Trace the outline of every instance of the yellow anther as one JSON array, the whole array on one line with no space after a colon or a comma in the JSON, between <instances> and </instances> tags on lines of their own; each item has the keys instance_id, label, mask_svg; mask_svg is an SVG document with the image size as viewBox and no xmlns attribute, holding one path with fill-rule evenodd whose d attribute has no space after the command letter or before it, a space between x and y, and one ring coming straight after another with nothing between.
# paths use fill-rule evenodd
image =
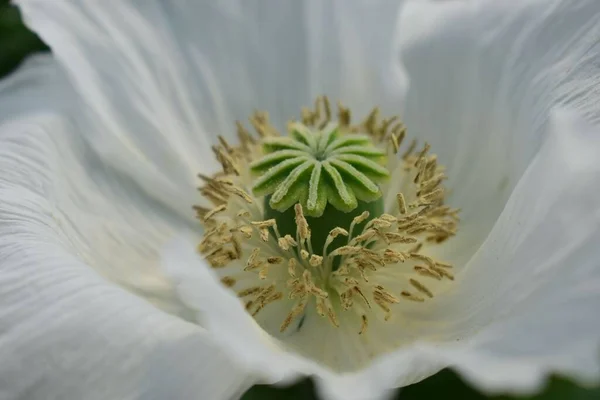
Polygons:
<instances>
[{"instance_id":1,"label":"yellow anther","mask_svg":"<svg viewBox=\"0 0 600 400\"><path fill-rule=\"evenodd\" d=\"M363 242L368 241L374 237L377 233L378 232L374 229L367 229L367 230L362 233L363 234L356 236L353 240L352 238L351 244L354 244Z\"/></svg>"},{"instance_id":2,"label":"yellow anther","mask_svg":"<svg viewBox=\"0 0 600 400\"><path fill-rule=\"evenodd\" d=\"M428 269L427 267L421 266L415 266L414 269L419 275L434 278L441 281L442 275L437 272L433 270Z\"/></svg>"},{"instance_id":3,"label":"yellow anther","mask_svg":"<svg viewBox=\"0 0 600 400\"><path fill-rule=\"evenodd\" d=\"M454 280L454 275L443 268L436 265L432 266L430 266L431 269L441 275L451 280Z\"/></svg>"},{"instance_id":4,"label":"yellow anther","mask_svg":"<svg viewBox=\"0 0 600 400\"><path fill-rule=\"evenodd\" d=\"M364 212L354 218L352 222L354 224L360 224L366 220L369 216L371 214L367 211L364 211Z\"/></svg>"},{"instance_id":5,"label":"yellow anther","mask_svg":"<svg viewBox=\"0 0 600 400\"><path fill-rule=\"evenodd\" d=\"M361 253L362 249L362 247L356 246L341 246L333 251L330 255L331 257L339 255L346 255L357 254Z\"/></svg>"},{"instance_id":6,"label":"yellow anther","mask_svg":"<svg viewBox=\"0 0 600 400\"><path fill-rule=\"evenodd\" d=\"M326 303L326 305L327 315L330 321L335 327L339 327L339 323L336 315L331 304L327 298Z\"/></svg>"},{"instance_id":7,"label":"yellow anther","mask_svg":"<svg viewBox=\"0 0 600 400\"><path fill-rule=\"evenodd\" d=\"M236 214L238 217L242 217L247 218L251 216L250 212L249 212L246 210L241 210Z\"/></svg>"},{"instance_id":8,"label":"yellow anther","mask_svg":"<svg viewBox=\"0 0 600 400\"><path fill-rule=\"evenodd\" d=\"M237 293L238 297L244 297L252 295L259 293L262 289L261 287L252 287L241 291Z\"/></svg>"},{"instance_id":9,"label":"yellow anther","mask_svg":"<svg viewBox=\"0 0 600 400\"><path fill-rule=\"evenodd\" d=\"M296 277L295 270L296 272L297 262L295 258L290 258L288 261L288 274L294 278Z\"/></svg>"},{"instance_id":10,"label":"yellow anther","mask_svg":"<svg viewBox=\"0 0 600 400\"><path fill-rule=\"evenodd\" d=\"M274 219L267 219L269 220L261 221L254 221L250 223L260 229L264 229L276 226L276 220Z\"/></svg>"},{"instance_id":11,"label":"yellow anther","mask_svg":"<svg viewBox=\"0 0 600 400\"><path fill-rule=\"evenodd\" d=\"M306 300L302 299L292 310L288 315L282 324L280 328L280 332L284 332L289 326L293 320L301 314L302 314L306 306Z\"/></svg>"},{"instance_id":12,"label":"yellow anther","mask_svg":"<svg viewBox=\"0 0 600 400\"><path fill-rule=\"evenodd\" d=\"M334 239L339 235L348 236L348 232L344 229L340 227L335 227L337 228L332 229L329 234L328 236Z\"/></svg>"},{"instance_id":13,"label":"yellow anther","mask_svg":"<svg viewBox=\"0 0 600 400\"><path fill-rule=\"evenodd\" d=\"M398 193L397 196L397 201L399 209L400 214L405 215L407 212L406 202L403 194L402 193Z\"/></svg>"},{"instance_id":14,"label":"yellow anther","mask_svg":"<svg viewBox=\"0 0 600 400\"><path fill-rule=\"evenodd\" d=\"M301 204L297 203L294 207L295 211L295 219L297 227L299 238L304 241L310 237L310 232L308 224L304 216Z\"/></svg>"},{"instance_id":15,"label":"yellow anther","mask_svg":"<svg viewBox=\"0 0 600 400\"><path fill-rule=\"evenodd\" d=\"M362 316L361 314L361 327L359 333L361 335L365 332L368 326L368 321L367 316L363 314Z\"/></svg>"},{"instance_id":16,"label":"yellow anther","mask_svg":"<svg viewBox=\"0 0 600 400\"><path fill-rule=\"evenodd\" d=\"M314 267L321 266L323 262L323 257L318 255L312 254L314 255L311 255L309 260L309 264Z\"/></svg>"},{"instance_id":17,"label":"yellow anther","mask_svg":"<svg viewBox=\"0 0 600 400\"><path fill-rule=\"evenodd\" d=\"M436 265L432 258L429 257L422 254L416 253L417 252L413 252L409 254L412 259L416 259L424 262L431 268L435 267Z\"/></svg>"},{"instance_id":18,"label":"yellow anther","mask_svg":"<svg viewBox=\"0 0 600 400\"><path fill-rule=\"evenodd\" d=\"M436 200L443 198L444 194L444 189L442 188L438 188L433 191L422 196L421 195L421 199L427 202L427 201L431 201Z\"/></svg>"},{"instance_id":19,"label":"yellow anther","mask_svg":"<svg viewBox=\"0 0 600 400\"><path fill-rule=\"evenodd\" d=\"M417 239L413 237L405 236L401 234L392 232L385 233L385 235L391 243L408 244L416 243Z\"/></svg>"},{"instance_id":20,"label":"yellow anther","mask_svg":"<svg viewBox=\"0 0 600 400\"><path fill-rule=\"evenodd\" d=\"M357 285L352 288L354 292L358 294L369 308L371 307L370 303L363 293L362 292L358 285Z\"/></svg>"},{"instance_id":21,"label":"yellow anther","mask_svg":"<svg viewBox=\"0 0 600 400\"><path fill-rule=\"evenodd\" d=\"M254 248L251 253L246 263L245 269L243 270L248 270L256 268L258 256L260 252L260 248Z\"/></svg>"},{"instance_id":22,"label":"yellow anther","mask_svg":"<svg viewBox=\"0 0 600 400\"><path fill-rule=\"evenodd\" d=\"M428 297L433 298L433 295L431 291L425 286L420 282L415 279L409 279L410 284L422 293L426 294Z\"/></svg>"},{"instance_id":23,"label":"yellow anther","mask_svg":"<svg viewBox=\"0 0 600 400\"><path fill-rule=\"evenodd\" d=\"M233 278L228 276L224 276L226 277L221 278L221 283L227 287L231 287L235 285L236 284L236 280Z\"/></svg>"},{"instance_id":24,"label":"yellow anther","mask_svg":"<svg viewBox=\"0 0 600 400\"><path fill-rule=\"evenodd\" d=\"M264 264L260 270L259 273L259 279L264 280L267 278L268 273L269 269L269 265L268 264Z\"/></svg>"},{"instance_id":25,"label":"yellow anther","mask_svg":"<svg viewBox=\"0 0 600 400\"><path fill-rule=\"evenodd\" d=\"M268 229L264 228L259 230L259 235L260 239L264 242L268 242L269 238L269 233Z\"/></svg>"},{"instance_id":26,"label":"yellow anther","mask_svg":"<svg viewBox=\"0 0 600 400\"><path fill-rule=\"evenodd\" d=\"M424 302L424 298L421 297L417 295L415 295L407 291L403 291L402 293L401 291L401 296L405 299L417 302Z\"/></svg>"},{"instance_id":27,"label":"yellow anther","mask_svg":"<svg viewBox=\"0 0 600 400\"><path fill-rule=\"evenodd\" d=\"M227 209L227 205L226 204L222 204L222 205L216 207L206 213L204 217L204 221L207 221L217 214L226 210Z\"/></svg>"},{"instance_id":28,"label":"yellow anther","mask_svg":"<svg viewBox=\"0 0 600 400\"><path fill-rule=\"evenodd\" d=\"M238 231L244 235L247 239L250 239L252 237L252 233L253 231L251 227L247 226L242 226L238 228Z\"/></svg>"},{"instance_id":29,"label":"yellow anther","mask_svg":"<svg viewBox=\"0 0 600 400\"><path fill-rule=\"evenodd\" d=\"M252 198L247 192L240 188L236 186L226 186L226 190L231 193L241 198L249 204L252 204L253 202Z\"/></svg>"}]
</instances>

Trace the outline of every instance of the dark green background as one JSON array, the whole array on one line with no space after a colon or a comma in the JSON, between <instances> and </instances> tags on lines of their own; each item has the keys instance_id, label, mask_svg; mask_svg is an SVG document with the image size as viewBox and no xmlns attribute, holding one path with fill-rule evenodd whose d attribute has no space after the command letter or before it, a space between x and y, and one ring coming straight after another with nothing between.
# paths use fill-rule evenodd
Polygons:
<instances>
[{"instance_id":1,"label":"dark green background","mask_svg":"<svg viewBox=\"0 0 600 400\"><path fill-rule=\"evenodd\" d=\"M0 78L12 72L27 55L35 52L48 50L42 41L24 27L20 19L18 11L8 4L8 0L0 0ZM456 398L464 400L476 400L485 399L508 400L517 398L504 396L494 397L486 397L463 383L459 377L448 369L420 383L404 388L398 398L406 400ZM580 400L600 399L600 388L592 390L582 389L563 379L554 378L544 392L537 396L531 397L522 397L518 399L555 400L563 400L567 399ZM243 400L266 399L316 399L311 380L307 380L301 383L286 389L277 389L266 386L255 386L244 395Z\"/></svg>"}]
</instances>

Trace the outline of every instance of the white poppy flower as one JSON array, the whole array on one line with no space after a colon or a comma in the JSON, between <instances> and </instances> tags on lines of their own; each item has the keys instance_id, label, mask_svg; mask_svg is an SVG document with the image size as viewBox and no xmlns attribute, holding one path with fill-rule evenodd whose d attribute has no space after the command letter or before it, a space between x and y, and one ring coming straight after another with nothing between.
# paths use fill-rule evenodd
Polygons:
<instances>
[{"instance_id":1,"label":"white poppy flower","mask_svg":"<svg viewBox=\"0 0 600 400\"><path fill-rule=\"evenodd\" d=\"M77 95L48 59L33 61L2 85L0 251L3 343L2 388L10 397L75 398L227 398L254 382L283 383L304 375L313 375L324 398L378 398L450 366L481 390L527 392L538 389L551 371L565 374L585 384L598 381L600 270L595 248L600 238L600 90L600 4L595 0L497 1L401 2L189 2L167 6L161 1L50 2L43 0L20 0L26 21L53 49ZM384 118L401 113L403 124L385 124L374 116L364 124L349 123L346 105L356 118L378 105ZM237 140L235 121L247 118L256 109L268 111L273 124L257 113L252 120L258 134L249 139L242 129ZM299 123L289 126L290 138L275 136L316 97L320 114L305 110ZM320 93L345 103L336 117ZM421 144L408 152L412 138Z\"/></svg>"}]
</instances>

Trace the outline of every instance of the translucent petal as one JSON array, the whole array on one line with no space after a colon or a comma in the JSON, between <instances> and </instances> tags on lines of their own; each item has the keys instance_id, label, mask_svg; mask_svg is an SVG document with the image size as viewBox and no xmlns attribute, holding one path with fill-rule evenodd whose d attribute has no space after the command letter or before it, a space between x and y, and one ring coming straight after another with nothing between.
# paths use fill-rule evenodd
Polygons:
<instances>
[{"instance_id":1,"label":"translucent petal","mask_svg":"<svg viewBox=\"0 0 600 400\"><path fill-rule=\"evenodd\" d=\"M502 209L516 183L543 141L550 109L558 105L570 106L592 121L600 121L599 91L595 89L600 81L600 45L597 39L600 32L600 4L594 0L573 2L561 0L539 1L501 1L486 0L474 2L450 1L416 1L408 3L402 16L396 36L398 47L411 82L404 117L408 131L430 142L441 163L447 166L452 194L449 203L462 209L462 218L460 240L454 240L448 251L453 252L458 263L462 263L483 241Z\"/></svg>"},{"instance_id":2,"label":"translucent petal","mask_svg":"<svg viewBox=\"0 0 600 400\"><path fill-rule=\"evenodd\" d=\"M19 4L27 22L51 47L68 72L81 96L81 115L89 121L82 130L99 153L114 166L134 176L147 191L178 212L185 212L194 201L196 172L215 169L209 149L218 133L230 138L235 132L235 120L244 121L256 109L267 110L280 130L290 118L297 117L302 106L310 104L317 95L326 94L356 108L359 113L381 101L398 110L404 87L392 89L385 73L393 69L390 36L400 3L381 1L367 3L361 0L325 4L320 1L230 1L214 3L183 1L174 5L165 5L162 0L52 4L37 0L19 0Z\"/></svg>"},{"instance_id":3,"label":"translucent petal","mask_svg":"<svg viewBox=\"0 0 600 400\"><path fill-rule=\"evenodd\" d=\"M156 246L160 245L160 232L167 222L159 209L156 216L141 212L148 204L129 181L125 186L113 172L102 166L78 139L68 121L59 114L67 108L73 93L49 56L30 60L16 73L0 83L0 255L0 359L1 397L37 399L62 398L107 399L138 398L161 399L166 389L171 397L229 398L247 387L246 373L221 351L202 329L164 311L99 275L120 279L134 291L147 296L153 302L174 313L184 309L172 298L169 283L157 273ZM211 359L210 368L204 361Z\"/></svg>"}]
</instances>

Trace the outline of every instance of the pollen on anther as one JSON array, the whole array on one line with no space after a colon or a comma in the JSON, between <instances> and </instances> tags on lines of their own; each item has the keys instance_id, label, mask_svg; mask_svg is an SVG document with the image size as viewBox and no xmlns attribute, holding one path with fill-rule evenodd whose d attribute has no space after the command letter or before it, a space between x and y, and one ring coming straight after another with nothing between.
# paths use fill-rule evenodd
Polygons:
<instances>
[{"instance_id":1,"label":"pollen on anther","mask_svg":"<svg viewBox=\"0 0 600 400\"><path fill-rule=\"evenodd\" d=\"M205 214L204 219L206 221L210 219L217 214L226 210L227 209L227 205L225 204L221 204L223 205L218 206L213 209L209 211Z\"/></svg>"},{"instance_id":2,"label":"pollen on anther","mask_svg":"<svg viewBox=\"0 0 600 400\"><path fill-rule=\"evenodd\" d=\"M359 333L361 335L365 332L368 326L368 320L367 316L363 314L362 316L361 314L361 327Z\"/></svg>"},{"instance_id":3,"label":"pollen on anther","mask_svg":"<svg viewBox=\"0 0 600 400\"><path fill-rule=\"evenodd\" d=\"M313 254L313 255L310 256L309 263L311 266L316 267L322 265L323 261L323 257L318 255Z\"/></svg>"},{"instance_id":4,"label":"pollen on anther","mask_svg":"<svg viewBox=\"0 0 600 400\"><path fill-rule=\"evenodd\" d=\"M428 297L433 298L433 295L431 291L424 285L420 282L415 279L410 278L409 281L413 287L414 287L419 291L427 295Z\"/></svg>"},{"instance_id":5,"label":"pollen on anther","mask_svg":"<svg viewBox=\"0 0 600 400\"><path fill-rule=\"evenodd\" d=\"M221 281L226 287L232 287L236 284L236 280L234 278L227 276L226 276L222 278Z\"/></svg>"}]
</instances>

